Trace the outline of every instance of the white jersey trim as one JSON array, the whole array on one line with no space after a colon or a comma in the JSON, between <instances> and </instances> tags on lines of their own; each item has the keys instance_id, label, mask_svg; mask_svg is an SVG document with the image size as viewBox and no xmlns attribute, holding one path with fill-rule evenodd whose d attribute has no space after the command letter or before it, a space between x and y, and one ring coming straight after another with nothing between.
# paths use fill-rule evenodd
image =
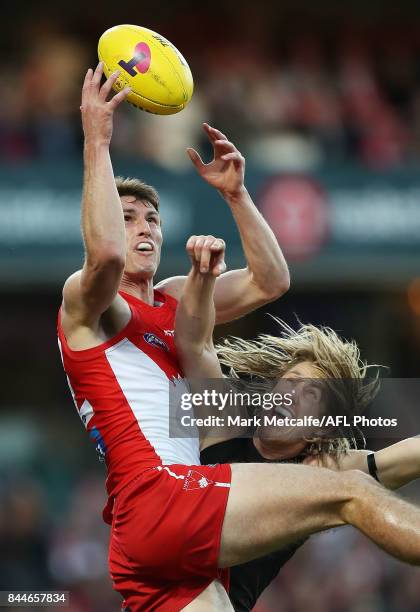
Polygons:
<instances>
[{"instance_id":1,"label":"white jersey trim","mask_svg":"<svg viewBox=\"0 0 420 612\"><path fill-rule=\"evenodd\" d=\"M199 438L169 438L169 385L172 384L163 370L147 354L126 338L104 351L109 364L135 418L142 433L154 449L163 464L200 465Z\"/></svg>"}]
</instances>

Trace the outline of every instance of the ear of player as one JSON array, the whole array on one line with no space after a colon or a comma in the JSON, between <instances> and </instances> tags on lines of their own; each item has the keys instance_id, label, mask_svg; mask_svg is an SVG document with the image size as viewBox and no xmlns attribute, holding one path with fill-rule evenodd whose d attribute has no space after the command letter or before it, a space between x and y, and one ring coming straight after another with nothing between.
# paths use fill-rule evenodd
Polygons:
<instances>
[{"instance_id":1,"label":"ear of player","mask_svg":"<svg viewBox=\"0 0 420 612\"><path fill-rule=\"evenodd\" d=\"M126 24L113 27L106 31L99 40L98 49L99 60L104 63L104 73L107 78L118 69L120 74L113 84L113 90L120 91L129 86L131 90L126 100L140 109L156 114L167 115L176 113L184 109L191 99L193 92L193 78L188 64L183 56L173 44L162 36L144 27Z\"/></svg>"},{"instance_id":2,"label":"ear of player","mask_svg":"<svg viewBox=\"0 0 420 612\"><path fill-rule=\"evenodd\" d=\"M186 249L190 257L193 267L202 274L207 274L216 277L220 276L226 270L225 255L225 250L226 246L223 240L210 235L208 236L198 236L192 235L186 243Z\"/></svg>"}]
</instances>

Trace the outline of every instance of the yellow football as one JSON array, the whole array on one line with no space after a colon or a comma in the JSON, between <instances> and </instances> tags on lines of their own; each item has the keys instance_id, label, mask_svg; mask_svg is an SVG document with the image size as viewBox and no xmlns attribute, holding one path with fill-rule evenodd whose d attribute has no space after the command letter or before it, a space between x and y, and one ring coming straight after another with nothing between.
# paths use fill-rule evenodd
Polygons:
<instances>
[{"instance_id":1,"label":"yellow football","mask_svg":"<svg viewBox=\"0 0 420 612\"><path fill-rule=\"evenodd\" d=\"M193 92L193 78L188 64L182 55L173 44L159 34L147 28L133 25L119 25L106 30L99 40L98 49L99 60L103 62L105 77L120 69L120 75L114 85L115 92L129 86L131 90L126 100L141 109L156 114L167 115L176 113L184 109L191 99Z\"/></svg>"}]
</instances>

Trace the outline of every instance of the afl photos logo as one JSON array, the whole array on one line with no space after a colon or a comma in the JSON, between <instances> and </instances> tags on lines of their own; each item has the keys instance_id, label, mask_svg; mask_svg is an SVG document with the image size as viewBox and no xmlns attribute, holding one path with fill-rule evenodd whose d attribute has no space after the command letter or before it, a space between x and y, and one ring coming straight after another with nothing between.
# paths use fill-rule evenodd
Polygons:
<instances>
[{"instance_id":1,"label":"afl photos logo","mask_svg":"<svg viewBox=\"0 0 420 612\"><path fill-rule=\"evenodd\" d=\"M162 349L169 352L169 348L167 344L162 340L155 335L151 333L144 333L143 336L144 340L149 344L154 347Z\"/></svg>"}]
</instances>

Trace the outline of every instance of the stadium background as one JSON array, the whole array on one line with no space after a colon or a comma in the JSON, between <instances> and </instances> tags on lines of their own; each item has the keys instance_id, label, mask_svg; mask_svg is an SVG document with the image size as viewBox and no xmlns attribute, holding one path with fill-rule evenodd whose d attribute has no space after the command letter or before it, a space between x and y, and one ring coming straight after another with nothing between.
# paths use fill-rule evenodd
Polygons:
<instances>
[{"instance_id":1,"label":"stadium background","mask_svg":"<svg viewBox=\"0 0 420 612\"><path fill-rule=\"evenodd\" d=\"M354 1L346 5L331 1L235 2L227 0L208 7L189 2L155 4L54 2L9 4L1 22L0 111L0 288L1 311L0 510L0 589L69 589L72 593L71 612L110 612L118 609L119 600L112 592L106 570L107 528L99 521L104 496L103 471L72 406L56 348L55 321L63 278L80 265L82 253L78 220L82 173L79 98L83 73L96 62L95 45L100 33L116 23L139 23L161 32L179 47L192 65L196 89L192 104L175 117L154 117L125 106L117 112L112 153L117 172L139 176L156 185L161 192L166 243L159 278L188 271L183 244L190 233L216 233L227 240L229 267L241 265L240 246L229 212L221 199L195 175L184 152L188 145L210 154L199 125L205 120L225 131L247 158L247 185L277 233L291 265L292 288L284 299L218 332L221 336L231 332L244 337L275 330L266 310L287 320L327 324L359 342L365 359L389 365L393 376L419 377L420 365L420 6L415 2ZM412 612L420 610L419 571L393 561L350 528L313 538L283 570L278 581L262 599L257 612ZM420 502L420 490L415 484L402 492Z\"/></svg>"}]
</instances>

